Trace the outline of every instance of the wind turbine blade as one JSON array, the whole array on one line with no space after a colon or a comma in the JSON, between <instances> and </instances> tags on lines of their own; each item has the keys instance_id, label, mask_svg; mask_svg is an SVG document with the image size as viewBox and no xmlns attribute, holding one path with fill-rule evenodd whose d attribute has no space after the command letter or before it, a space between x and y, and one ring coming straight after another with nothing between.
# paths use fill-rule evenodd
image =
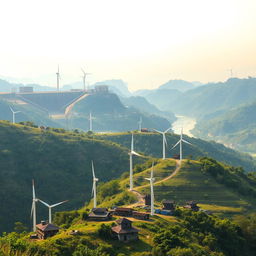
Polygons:
<instances>
[{"instance_id":1,"label":"wind turbine blade","mask_svg":"<svg viewBox=\"0 0 256 256\"><path fill-rule=\"evenodd\" d=\"M33 199L35 199L35 191L34 180L32 180L32 189Z\"/></svg>"},{"instance_id":2,"label":"wind turbine blade","mask_svg":"<svg viewBox=\"0 0 256 256\"><path fill-rule=\"evenodd\" d=\"M164 133L155 129L153 129L154 131L158 133L162 134Z\"/></svg>"},{"instance_id":3,"label":"wind turbine blade","mask_svg":"<svg viewBox=\"0 0 256 256\"><path fill-rule=\"evenodd\" d=\"M173 127L168 128L168 129L163 132L166 133Z\"/></svg>"},{"instance_id":4,"label":"wind turbine blade","mask_svg":"<svg viewBox=\"0 0 256 256\"><path fill-rule=\"evenodd\" d=\"M150 178L143 178L150 181L152 179Z\"/></svg>"},{"instance_id":5,"label":"wind turbine blade","mask_svg":"<svg viewBox=\"0 0 256 256\"><path fill-rule=\"evenodd\" d=\"M95 178L95 175L93 162L92 160L92 168L93 178Z\"/></svg>"},{"instance_id":6,"label":"wind turbine blade","mask_svg":"<svg viewBox=\"0 0 256 256\"><path fill-rule=\"evenodd\" d=\"M183 139L182 138L182 142L186 143L190 145L193 145L191 143Z\"/></svg>"},{"instance_id":7,"label":"wind turbine blade","mask_svg":"<svg viewBox=\"0 0 256 256\"><path fill-rule=\"evenodd\" d=\"M167 144L167 142L166 137L164 132L163 135L163 139L166 146Z\"/></svg>"},{"instance_id":8,"label":"wind turbine blade","mask_svg":"<svg viewBox=\"0 0 256 256\"><path fill-rule=\"evenodd\" d=\"M62 204L68 201L69 200L66 200L52 205L49 207L53 207L52 208Z\"/></svg>"},{"instance_id":9,"label":"wind turbine blade","mask_svg":"<svg viewBox=\"0 0 256 256\"><path fill-rule=\"evenodd\" d=\"M139 156L143 156L134 151L131 151L131 154L134 155Z\"/></svg>"},{"instance_id":10,"label":"wind turbine blade","mask_svg":"<svg viewBox=\"0 0 256 256\"><path fill-rule=\"evenodd\" d=\"M34 211L34 203L32 201L31 214L31 219Z\"/></svg>"},{"instance_id":11,"label":"wind turbine blade","mask_svg":"<svg viewBox=\"0 0 256 256\"><path fill-rule=\"evenodd\" d=\"M12 112L13 114L14 112L14 111L9 105L9 107Z\"/></svg>"},{"instance_id":12,"label":"wind turbine blade","mask_svg":"<svg viewBox=\"0 0 256 256\"><path fill-rule=\"evenodd\" d=\"M94 181L93 183L91 196L92 198L94 194Z\"/></svg>"},{"instance_id":13,"label":"wind turbine blade","mask_svg":"<svg viewBox=\"0 0 256 256\"><path fill-rule=\"evenodd\" d=\"M39 199L37 200L39 201L43 204L48 207L50 207L50 205L43 201Z\"/></svg>"},{"instance_id":14,"label":"wind turbine blade","mask_svg":"<svg viewBox=\"0 0 256 256\"><path fill-rule=\"evenodd\" d=\"M180 139L171 149L174 149L181 141Z\"/></svg>"},{"instance_id":15,"label":"wind turbine blade","mask_svg":"<svg viewBox=\"0 0 256 256\"><path fill-rule=\"evenodd\" d=\"M85 72L81 67L81 69L85 76Z\"/></svg>"}]
</instances>

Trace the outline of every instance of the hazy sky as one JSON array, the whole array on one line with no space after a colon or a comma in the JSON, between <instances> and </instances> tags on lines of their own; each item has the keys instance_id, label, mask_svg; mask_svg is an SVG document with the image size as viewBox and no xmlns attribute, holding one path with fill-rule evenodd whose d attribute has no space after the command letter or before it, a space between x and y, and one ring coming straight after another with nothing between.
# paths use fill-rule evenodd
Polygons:
<instances>
[{"instance_id":1,"label":"hazy sky","mask_svg":"<svg viewBox=\"0 0 256 256\"><path fill-rule=\"evenodd\" d=\"M93 74L89 79L90 83L100 80L120 78L127 82L131 90L142 88L154 88L171 79L179 78L191 81L199 81L204 82L226 80L229 75L228 69L233 67L234 75L239 77L256 76L256 0L159 0L154 1L146 0L74 0L70 1L46 0L9 0L0 2L1 13L0 18L0 76L16 78L21 82L28 81L55 86L57 65L59 64L62 79L60 84L65 84L81 80L81 67Z\"/></svg>"}]
</instances>

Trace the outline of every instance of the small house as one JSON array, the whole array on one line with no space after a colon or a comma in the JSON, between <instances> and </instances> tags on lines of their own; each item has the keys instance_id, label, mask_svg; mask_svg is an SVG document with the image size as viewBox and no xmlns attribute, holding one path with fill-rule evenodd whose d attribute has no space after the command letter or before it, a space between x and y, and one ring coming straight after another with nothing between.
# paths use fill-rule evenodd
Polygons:
<instances>
[{"instance_id":1,"label":"small house","mask_svg":"<svg viewBox=\"0 0 256 256\"><path fill-rule=\"evenodd\" d=\"M173 155L173 158L179 160L180 158L180 154L177 154Z\"/></svg>"},{"instance_id":2,"label":"small house","mask_svg":"<svg viewBox=\"0 0 256 256\"><path fill-rule=\"evenodd\" d=\"M93 208L91 212L90 212L88 216L88 220L99 221L106 221L111 219L112 217L111 212L109 212L107 208Z\"/></svg>"},{"instance_id":3,"label":"small house","mask_svg":"<svg viewBox=\"0 0 256 256\"><path fill-rule=\"evenodd\" d=\"M133 213L133 209L132 208L118 207L116 209L115 207L114 215L127 217L131 217Z\"/></svg>"},{"instance_id":4,"label":"small house","mask_svg":"<svg viewBox=\"0 0 256 256\"><path fill-rule=\"evenodd\" d=\"M199 211L200 207L196 205L198 204L194 201L191 201L187 202L188 203L184 206L183 207L187 209L190 209L194 211Z\"/></svg>"},{"instance_id":5,"label":"small house","mask_svg":"<svg viewBox=\"0 0 256 256\"><path fill-rule=\"evenodd\" d=\"M143 198L145 203L143 203L147 206L151 206L151 195L149 194L145 195Z\"/></svg>"},{"instance_id":6,"label":"small house","mask_svg":"<svg viewBox=\"0 0 256 256\"><path fill-rule=\"evenodd\" d=\"M141 212L133 211L132 215L133 217L134 218L142 220L149 220L149 214L147 213Z\"/></svg>"},{"instance_id":7,"label":"small house","mask_svg":"<svg viewBox=\"0 0 256 256\"><path fill-rule=\"evenodd\" d=\"M162 208L163 210L167 210L174 211L175 209L175 202L170 200L165 200L162 202L163 206Z\"/></svg>"},{"instance_id":8,"label":"small house","mask_svg":"<svg viewBox=\"0 0 256 256\"><path fill-rule=\"evenodd\" d=\"M138 234L139 230L135 228L132 227L132 221L129 220L125 218L120 218L122 219L117 220L117 226L112 227L112 231L114 236L117 236L118 240L121 241L128 241L137 240L138 238Z\"/></svg>"},{"instance_id":9,"label":"small house","mask_svg":"<svg viewBox=\"0 0 256 256\"><path fill-rule=\"evenodd\" d=\"M39 239L45 239L49 237L51 237L57 234L60 228L52 224L45 221L41 221L41 223L36 225L36 232Z\"/></svg>"}]
</instances>

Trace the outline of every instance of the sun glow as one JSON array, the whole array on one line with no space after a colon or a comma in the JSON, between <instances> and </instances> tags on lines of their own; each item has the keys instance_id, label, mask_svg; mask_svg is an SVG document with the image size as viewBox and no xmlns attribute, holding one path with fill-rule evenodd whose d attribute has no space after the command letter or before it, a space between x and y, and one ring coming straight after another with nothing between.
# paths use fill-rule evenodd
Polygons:
<instances>
[{"instance_id":1,"label":"sun glow","mask_svg":"<svg viewBox=\"0 0 256 256\"><path fill-rule=\"evenodd\" d=\"M93 80L117 78L122 78L127 81L132 89L156 86L167 80L179 77L190 80L215 80L222 79L227 75L225 69L232 67L250 72L256 65L252 59L256 57L249 53L249 60L243 59L242 63L237 64L244 54L244 49L255 52L252 45L255 41L255 23L254 12L256 5L253 1L228 0L222 1L195 0L149 1L120 1L116 0L102 1L98 0L90 1L34 1L30 0L18 1L11 0L1 4L2 14L0 18L1 33L0 64L1 75L16 77L26 77L37 80L38 83L54 83L55 79L54 75L57 64L60 64L63 78L67 82L80 80L80 66L86 66L94 75Z\"/></svg>"}]
</instances>

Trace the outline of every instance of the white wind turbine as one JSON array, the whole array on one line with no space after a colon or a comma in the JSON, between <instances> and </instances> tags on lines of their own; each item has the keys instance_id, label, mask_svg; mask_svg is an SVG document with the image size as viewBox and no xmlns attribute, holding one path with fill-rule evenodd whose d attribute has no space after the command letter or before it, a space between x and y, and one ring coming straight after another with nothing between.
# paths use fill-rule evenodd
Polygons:
<instances>
[{"instance_id":1,"label":"white wind turbine","mask_svg":"<svg viewBox=\"0 0 256 256\"><path fill-rule=\"evenodd\" d=\"M130 190L133 190L133 155L140 156L141 156L141 155L134 151L134 143L133 134L132 132L131 147L131 151L128 153L130 157Z\"/></svg>"},{"instance_id":2,"label":"white wind turbine","mask_svg":"<svg viewBox=\"0 0 256 256\"><path fill-rule=\"evenodd\" d=\"M15 121L15 116L16 114L22 112L20 111L15 111L10 107L9 107L12 113L12 117L13 121L12 122L14 125Z\"/></svg>"},{"instance_id":3,"label":"white wind turbine","mask_svg":"<svg viewBox=\"0 0 256 256\"><path fill-rule=\"evenodd\" d=\"M165 134L171 129L171 127L166 130L164 132L153 129L155 131L158 133L162 134L163 138L162 145L163 148L162 151L163 156L162 159L165 159L166 157L166 148L167 142Z\"/></svg>"},{"instance_id":4,"label":"white wind turbine","mask_svg":"<svg viewBox=\"0 0 256 256\"><path fill-rule=\"evenodd\" d=\"M186 143L190 145L193 145L187 141L183 139L183 128L181 129L180 140L171 148L174 149L179 143L180 145L180 164L182 161L182 142Z\"/></svg>"},{"instance_id":5,"label":"white wind turbine","mask_svg":"<svg viewBox=\"0 0 256 256\"><path fill-rule=\"evenodd\" d=\"M89 131L93 131L92 128L93 130L92 125L92 121L93 119L91 111L89 114Z\"/></svg>"},{"instance_id":6,"label":"white wind turbine","mask_svg":"<svg viewBox=\"0 0 256 256\"><path fill-rule=\"evenodd\" d=\"M138 122L139 128L140 133L141 132L142 124L142 117L140 117L140 120Z\"/></svg>"},{"instance_id":7,"label":"white wind turbine","mask_svg":"<svg viewBox=\"0 0 256 256\"><path fill-rule=\"evenodd\" d=\"M86 83L85 85L86 76L92 74L90 73L86 73L81 67L81 69L83 73L83 78L82 76L83 80L83 83L84 91L86 91Z\"/></svg>"},{"instance_id":8,"label":"white wind turbine","mask_svg":"<svg viewBox=\"0 0 256 256\"><path fill-rule=\"evenodd\" d=\"M36 198L35 191L34 180L32 180L32 203L31 214L31 218L33 214L33 232L37 231L36 230L36 202L38 202L38 199Z\"/></svg>"},{"instance_id":9,"label":"white wind turbine","mask_svg":"<svg viewBox=\"0 0 256 256\"><path fill-rule=\"evenodd\" d=\"M59 84L60 77L59 66L58 64L58 69L56 73L57 79L57 91L59 91L59 87L60 83Z\"/></svg>"},{"instance_id":10,"label":"white wind turbine","mask_svg":"<svg viewBox=\"0 0 256 256\"><path fill-rule=\"evenodd\" d=\"M68 200L63 201L52 205L50 205L43 201L39 199L37 200L39 201L43 204L48 207L49 211L49 223L52 223L52 208L53 208L64 203L68 201Z\"/></svg>"},{"instance_id":11,"label":"white wind turbine","mask_svg":"<svg viewBox=\"0 0 256 256\"><path fill-rule=\"evenodd\" d=\"M94 203L94 208L98 207L97 206L97 198L96 187L96 183L99 179L95 177L95 175L93 161L92 162L92 166L93 182L92 193L94 197L93 201Z\"/></svg>"},{"instance_id":12,"label":"white wind turbine","mask_svg":"<svg viewBox=\"0 0 256 256\"><path fill-rule=\"evenodd\" d=\"M154 163L152 163L151 175L150 178L144 178L149 181L150 181L151 195L151 216L155 215L154 214L154 197L153 184L155 180L154 176L153 178L153 173Z\"/></svg>"}]
</instances>

